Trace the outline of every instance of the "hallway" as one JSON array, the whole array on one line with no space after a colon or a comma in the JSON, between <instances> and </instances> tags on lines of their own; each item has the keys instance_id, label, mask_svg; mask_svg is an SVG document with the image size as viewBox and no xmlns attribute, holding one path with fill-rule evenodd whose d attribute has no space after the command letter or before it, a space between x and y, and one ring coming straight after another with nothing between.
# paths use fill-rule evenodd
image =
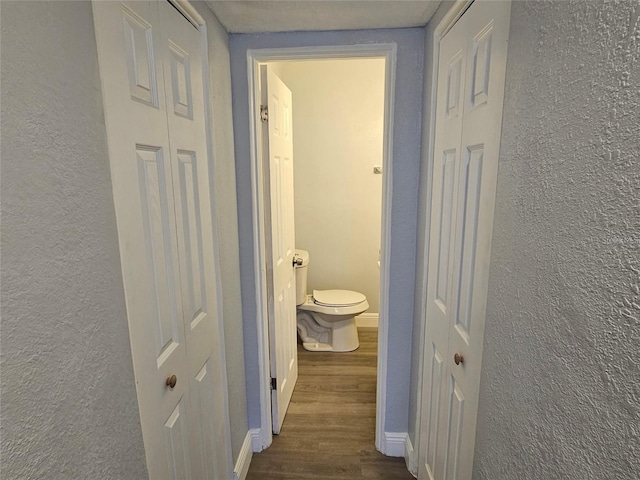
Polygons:
<instances>
[{"instance_id":1,"label":"hallway","mask_svg":"<svg viewBox=\"0 0 640 480\"><path fill-rule=\"evenodd\" d=\"M266 450L253 456L247 480L288 479L327 479L410 480L414 478L407 470L404 459L387 457L377 452L374 445L375 425L377 328L359 328L360 348L353 353L344 354L307 352L298 344L299 377L280 436L274 436L273 444Z\"/></svg>"}]
</instances>

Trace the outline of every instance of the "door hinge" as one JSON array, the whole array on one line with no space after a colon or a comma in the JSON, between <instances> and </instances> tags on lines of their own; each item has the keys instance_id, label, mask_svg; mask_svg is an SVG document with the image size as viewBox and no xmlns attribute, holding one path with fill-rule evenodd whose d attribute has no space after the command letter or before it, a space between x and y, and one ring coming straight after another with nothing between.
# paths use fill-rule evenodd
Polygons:
<instances>
[{"instance_id":1,"label":"door hinge","mask_svg":"<svg viewBox=\"0 0 640 480\"><path fill-rule=\"evenodd\" d=\"M260 118L262 122L267 122L268 120L268 106L264 105L263 104L260 108Z\"/></svg>"},{"instance_id":2,"label":"door hinge","mask_svg":"<svg viewBox=\"0 0 640 480\"><path fill-rule=\"evenodd\" d=\"M271 389L273 390L277 390L277 379L275 378L271 378Z\"/></svg>"}]
</instances>

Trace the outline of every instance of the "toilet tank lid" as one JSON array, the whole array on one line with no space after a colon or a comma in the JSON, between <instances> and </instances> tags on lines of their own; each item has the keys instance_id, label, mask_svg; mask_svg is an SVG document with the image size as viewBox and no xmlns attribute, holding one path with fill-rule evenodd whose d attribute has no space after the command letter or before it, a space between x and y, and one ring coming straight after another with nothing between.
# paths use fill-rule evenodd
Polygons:
<instances>
[{"instance_id":1,"label":"toilet tank lid","mask_svg":"<svg viewBox=\"0 0 640 480\"><path fill-rule=\"evenodd\" d=\"M347 290L313 290L313 296L315 303L328 306L344 306L355 305L366 301L366 296L361 293Z\"/></svg>"},{"instance_id":2,"label":"toilet tank lid","mask_svg":"<svg viewBox=\"0 0 640 480\"><path fill-rule=\"evenodd\" d=\"M294 257L303 259L302 260L302 264L299 266L307 266L309 263L309 255L308 251L299 249L295 249L294 252Z\"/></svg>"}]
</instances>

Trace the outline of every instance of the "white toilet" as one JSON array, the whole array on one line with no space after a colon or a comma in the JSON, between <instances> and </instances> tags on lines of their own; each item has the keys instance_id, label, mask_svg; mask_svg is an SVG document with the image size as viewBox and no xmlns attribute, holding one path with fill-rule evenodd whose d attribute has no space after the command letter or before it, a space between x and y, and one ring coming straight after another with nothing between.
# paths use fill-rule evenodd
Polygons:
<instances>
[{"instance_id":1,"label":"white toilet","mask_svg":"<svg viewBox=\"0 0 640 480\"><path fill-rule=\"evenodd\" d=\"M356 350L359 346L358 335L355 316L365 312L369 307L366 297L361 293L345 290L314 290L313 295L307 295L307 270L309 263L309 255L307 251L301 250L295 250L296 268L295 267L296 280L297 329L304 346L307 351L346 352Z\"/></svg>"}]
</instances>

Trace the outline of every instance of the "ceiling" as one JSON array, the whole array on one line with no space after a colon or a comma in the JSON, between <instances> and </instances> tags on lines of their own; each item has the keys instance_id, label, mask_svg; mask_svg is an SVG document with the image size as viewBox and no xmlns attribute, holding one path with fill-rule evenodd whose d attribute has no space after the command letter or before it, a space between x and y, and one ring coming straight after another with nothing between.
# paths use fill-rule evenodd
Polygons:
<instances>
[{"instance_id":1,"label":"ceiling","mask_svg":"<svg viewBox=\"0 0 640 480\"><path fill-rule=\"evenodd\" d=\"M235 33L342 30L416 27L425 25L440 4L440 0L335 0L331 1L321 0L260 0L256 1L234 0L207 0L208 4L228 32Z\"/></svg>"}]
</instances>

